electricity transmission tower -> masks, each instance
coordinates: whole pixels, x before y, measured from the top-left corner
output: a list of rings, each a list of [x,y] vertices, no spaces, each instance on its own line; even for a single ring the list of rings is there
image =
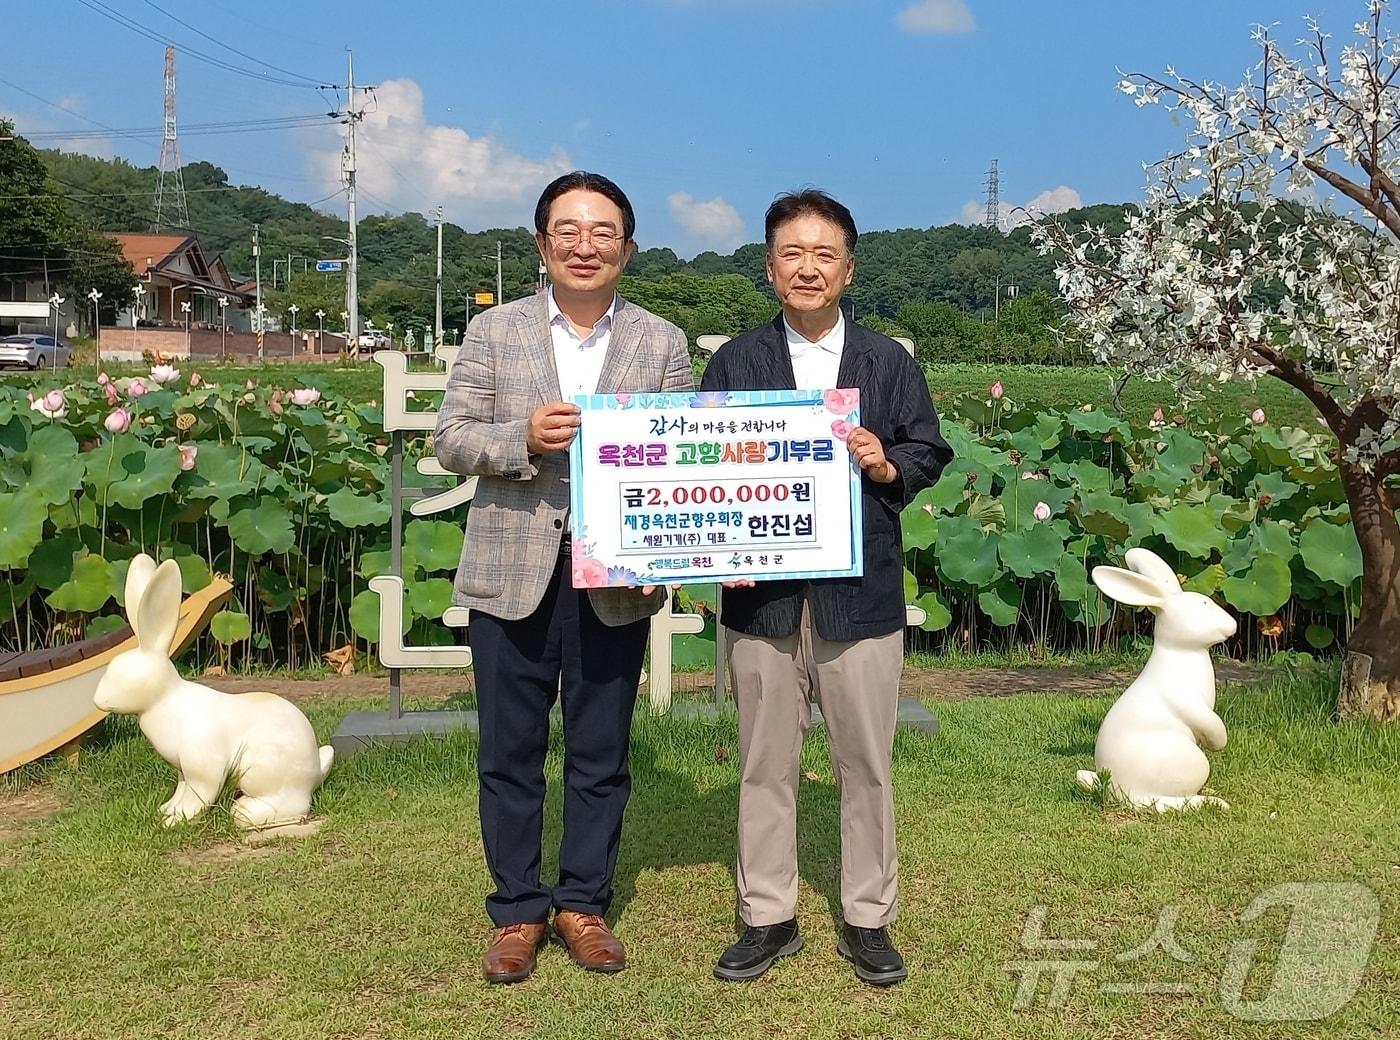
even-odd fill
[[[1000,229],[1001,223],[999,193],[999,182],[998,159],[992,159],[990,168],[987,175],[987,196],[984,225],[990,228]]]
[[[154,232],[160,232],[164,221],[182,230],[189,230],[190,223],[179,155],[176,116],[175,47],[167,45],[165,51],[164,96],[164,123],[155,211]]]

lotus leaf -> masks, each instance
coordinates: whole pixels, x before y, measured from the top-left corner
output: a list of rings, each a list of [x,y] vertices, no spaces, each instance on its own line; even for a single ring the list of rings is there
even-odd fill
[[[1362,575],[1362,559],[1358,541],[1352,526],[1331,523],[1319,518],[1309,523],[1300,536],[1298,549],[1304,564],[1314,575],[1334,585],[1347,588]]]

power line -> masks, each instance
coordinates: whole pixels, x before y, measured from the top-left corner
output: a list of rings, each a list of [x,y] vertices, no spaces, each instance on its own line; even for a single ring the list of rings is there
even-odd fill
[[[304,89],[320,89],[320,84],[305,77],[299,77],[300,81],[291,79],[274,77],[238,66],[188,46],[180,45],[176,49],[184,54],[218,68],[262,82]],[[112,9],[100,0],[77,0],[80,4],[92,11],[154,42],[164,45],[168,43],[167,37]]]
[[[402,182],[426,199],[428,194],[423,188],[401,170],[371,141],[367,137],[364,142],[374,154],[380,158]]]
[[[76,118],[109,131],[115,131],[115,129],[83,114],[64,107],[55,102],[40,96],[25,88],[4,78],[0,78],[0,83],[13,89],[45,105],[72,117]]]
[[[0,195],[0,200],[33,199],[51,198],[56,199],[82,200],[104,198],[142,197],[155,195],[155,188],[147,190],[120,192],[75,192],[42,194],[44,193],[27,193]],[[252,190],[262,190],[255,187],[226,185],[221,186],[187,189],[187,194]]]
[[[260,132],[273,132],[322,127],[326,125],[326,117],[321,115],[283,117],[266,120],[234,121],[226,123],[194,124],[180,127],[181,136],[205,136]],[[152,135],[161,133],[162,128],[141,127],[124,129],[112,128],[102,131],[40,131],[19,134],[28,140],[40,142],[102,138],[122,138],[142,140]]]
[[[293,78],[302,80],[311,85],[319,87],[323,84],[298,73],[270,64],[257,57],[239,50],[205,33],[189,23],[184,21],[150,0],[142,1],[166,18],[188,29],[197,35],[234,54],[252,61],[267,68]]]

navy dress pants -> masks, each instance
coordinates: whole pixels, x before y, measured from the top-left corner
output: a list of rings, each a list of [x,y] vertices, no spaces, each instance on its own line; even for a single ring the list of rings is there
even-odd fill
[[[572,589],[569,559],[563,556],[539,607],[524,619],[509,621],[473,611],[468,630],[476,682],[480,733],[478,766],[481,827],[485,854],[496,888],[486,899],[487,912],[496,926],[546,920],[551,907],[602,915],[609,907],[624,813],[631,786],[628,758],[630,729],[649,628],[646,620],[619,627],[606,626],[596,615],[585,591]],[[550,887],[541,882],[542,823],[550,711],[561,691],[564,746],[563,828],[557,885]]]

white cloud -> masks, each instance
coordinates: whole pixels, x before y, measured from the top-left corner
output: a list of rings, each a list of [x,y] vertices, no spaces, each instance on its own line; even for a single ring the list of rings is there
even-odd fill
[[[964,0],[918,0],[902,10],[897,17],[897,25],[906,32],[925,34],[946,34],[971,32],[975,26],[973,15]]]
[[[1061,185],[1043,192],[1021,205],[1015,205],[1004,202],[1000,204],[999,220],[1002,230],[1009,230],[1034,221],[1042,216],[1082,207],[1083,202],[1077,190],[1065,185]],[[959,223],[977,225],[984,223],[986,213],[986,201],[970,200],[963,204]]]
[[[671,216],[697,244],[714,249],[732,249],[743,243],[745,231],[743,221],[736,209],[719,196],[707,201],[697,200],[687,192],[677,192],[668,196],[667,202]]]
[[[414,81],[406,78],[381,82],[357,131],[357,182],[370,197],[365,207],[375,209],[376,200],[397,209],[426,213],[440,203],[449,219],[463,223],[527,223],[539,190],[555,177],[575,167],[565,150],[556,146],[548,155],[532,158],[514,152],[493,136],[473,136],[459,127],[428,123],[424,116],[422,88]],[[315,152],[312,160],[329,191],[341,184],[341,153],[338,149]]]

